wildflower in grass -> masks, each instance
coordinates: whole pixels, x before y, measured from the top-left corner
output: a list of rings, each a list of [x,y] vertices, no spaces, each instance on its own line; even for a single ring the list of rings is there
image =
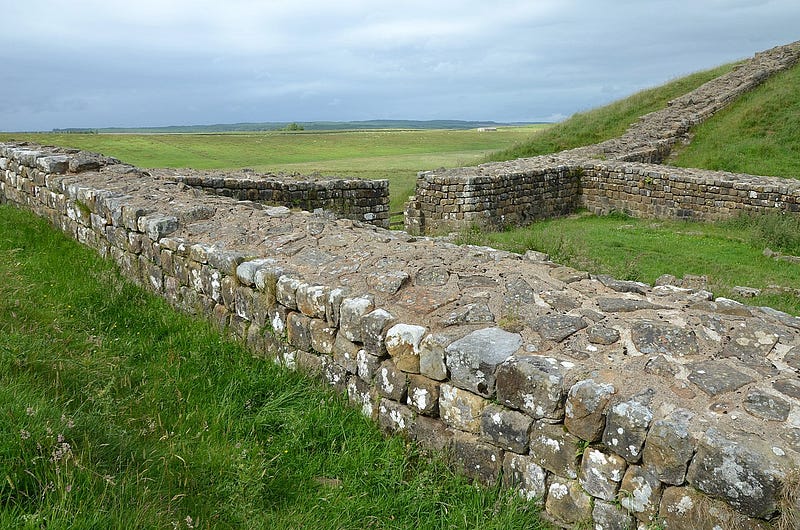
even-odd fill
[[[22,440],[26,440],[30,438],[31,435],[30,432],[24,429],[23,428],[20,432],[20,437]]]
[[[34,410],[32,406],[31,408],[30,406],[26,408],[26,413],[28,416],[32,416],[36,414],[35,408]]]

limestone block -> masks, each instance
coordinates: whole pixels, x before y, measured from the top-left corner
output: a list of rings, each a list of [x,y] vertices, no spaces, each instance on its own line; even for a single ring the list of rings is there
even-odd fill
[[[335,337],[332,348],[332,355],[335,361],[342,366],[349,372],[354,374],[358,374],[358,353],[360,349],[358,345],[347,340],[342,333],[335,333],[335,328],[324,328],[329,330],[333,330]],[[314,342],[314,333],[312,329],[312,346]],[[373,379],[370,376],[369,380]]]
[[[622,481],[627,464],[623,458],[613,453],[605,453],[595,448],[586,448],[582,457],[579,481],[586,492],[595,497],[608,501],[614,500],[621,481]]]
[[[537,500],[538,503],[543,503],[547,490],[546,486],[547,480],[547,473],[543,468],[538,465],[532,457],[511,452],[506,452],[503,463],[503,482],[505,487],[515,487],[524,498],[529,501]]]
[[[420,342],[419,353],[420,373],[432,379],[440,381],[446,379],[448,374],[445,362],[445,349],[453,341],[446,336],[441,334],[429,334]]]
[[[446,349],[446,364],[450,371],[452,384],[480,395],[488,397],[494,394],[496,368],[519,349],[522,344],[522,340],[519,334],[511,333],[495,327],[475,331],[452,343]]]
[[[409,380],[406,402],[410,408],[417,413],[429,416],[438,416],[439,408],[440,383],[432,380],[420,375],[410,375]]]
[[[481,437],[504,449],[521,454],[527,453],[529,440],[529,432],[533,419],[526,415],[506,408],[496,404],[490,404],[483,411],[481,421]]]
[[[387,360],[381,363],[374,380],[376,388],[379,394],[392,400],[400,402],[405,400],[407,389],[407,375],[398,369],[391,360]]]
[[[694,453],[696,441],[689,431],[688,422],[692,415],[689,411],[678,409],[667,418],[656,420],[651,427],[648,433],[643,454],[643,459],[652,470],[659,480],[667,484],[678,485],[683,484],[689,462]]]
[[[725,434],[714,428],[709,428],[698,442],[697,452],[689,468],[686,479],[690,484],[714,497],[722,499],[742,513],[752,517],[767,518],[773,514],[778,507],[781,489],[781,480],[792,465],[781,448],[774,447],[753,435],[741,435]]]
[[[157,242],[163,237],[177,230],[178,228],[178,219],[174,216],[168,216],[161,214],[150,214],[137,218],[137,229],[146,235],[152,240]]]
[[[386,331],[397,321],[389,312],[382,309],[376,309],[364,315],[361,319],[361,336],[364,347],[369,353],[383,357],[387,355],[386,344]]]
[[[287,323],[287,339],[290,345],[300,350],[307,351],[311,351],[311,336],[309,328],[310,319],[306,316],[296,312],[292,312],[288,314]]]
[[[360,378],[369,383],[373,381],[377,374],[381,363],[381,358],[368,353],[361,348],[357,353],[356,359],[358,374]],[[337,336],[344,336],[341,332]]]
[[[297,308],[304,314],[312,318],[322,319],[326,319],[326,304],[328,297],[328,289],[323,286],[314,286],[306,284],[300,284],[296,291],[296,300]]]
[[[385,343],[387,351],[399,369],[409,373],[420,373],[420,343],[427,329],[421,326],[402,324],[396,324],[389,329],[386,333]]]
[[[559,523],[570,526],[590,523],[592,516],[592,504],[591,497],[584,492],[577,480],[570,480],[555,476],[550,479],[545,507],[548,514]]]
[[[606,426],[602,440],[605,445],[631,463],[637,463],[641,458],[641,451],[647,435],[647,431],[653,418],[652,410],[639,398],[634,398],[616,405],[607,413]]]
[[[655,519],[659,509],[663,487],[657,476],[647,467],[639,466],[630,466],[627,470],[620,486],[620,493],[619,498],[621,507],[625,509],[640,521],[647,523]]]
[[[496,374],[497,398],[500,403],[526,413],[536,419],[546,418],[556,420],[563,418],[566,389],[564,378],[572,363],[545,356],[531,355],[510,358],[499,367]]]
[[[247,287],[240,286],[234,288],[234,308],[237,315],[242,318],[249,321],[253,320],[254,305],[253,300],[253,290]]]
[[[343,299],[340,308],[339,320],[340,332],[344,334],[345,338],[353,342],[362,342],[362,330],[361,321],[362,317],[374,309],[374,303],[372,299],[367,297],[361,297],[359,298],[347,298]],[[378,352],[369,352],[373,354]]]
[[[634,523],[634,519],[627,510],[616,504],[595,499],[592,515],[595,530],[632,530],[636,527]]]
[[[314,351],[325,354],[330,354],[334,353],[334,346],[336,339],[336,329],[328,326],[327,322],[318,318],[311,318],[309,322],[309,327],[311,347]],[[349,368],[342,363],[338,363],[347,369]],[[356,370],[347,370],[354,374]],[[352,360],[355,361],[355,355]]]
[[[480,441],[476,436],[464,433],[456,433],[453,437],[453,458],[457,467],[466,475],[486,485],[492,485],[496,483],[499,477],[503,462],[503,451],[495,446]]]
[[[378,422],[380,427],[385,431],[391,433],[408,435],[414,420],[414,414],[410,408],[389,399],[381,398],[378,411]]]
[[[214,247],[209,247],[207,253],[208,264],[212,267],[227,275],[234,276],[238,265],[248,258],[248,254],[238,251],[221,249]]]
[[[577,479],[580,459],[579,453],[580,443],[579,439],[565,430],[563,425],[537,422],[532,427],[530,433],[530,455],[538,465],[557,475],[571,479]]]
[[[248,286],[255,286],[255,277],[256,273],[262,266],[274,263],[274,260],[270,259],[257,259],[241,262],[236,268],[236,277],[241,284]]]
[[[301,283],[298,279],[285,275],[278,278],[276,285],[276,301],[288,309],[297,310],[296,296],[296,292]]]
[[[608,383],[599,383],[589,379],[577,383],[571,387],[566,398],[564,423],[567,430],[579,438],[592,442],[600,439],[605,427],[605,415],[607,406],[611,398],[616,392],[614,386]]]
[[[345,297],[345,290],[341,288],[334,288],[329,291],[326,303],[326,317],[330,325],[337,328],[339,325],[340,307]]]
[[[439,407],[439,414],[443,421],[450,427],[464,431],[475,433],[479,433],[482,413],[489,401],[466,390],[447,384],[442,384],[440,388]]]

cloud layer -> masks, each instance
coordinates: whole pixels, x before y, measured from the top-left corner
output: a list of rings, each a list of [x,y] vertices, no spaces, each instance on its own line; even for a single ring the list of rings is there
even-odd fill
[[[382,2],[358,0],[322,1],[190,0],[84,1],[30,0],[6,5],[0,45],[4,74],[0,87],[0,130],[46,130],[65,127],[139,126],[270,121],[393,119],[486,119],[500,121],[540,121],[567,116],[684,74],[749,56],[758,51],[799,39],[800,3],[794,0],[683,0],[672,1],[506,0],[492,3],[474,0]]]

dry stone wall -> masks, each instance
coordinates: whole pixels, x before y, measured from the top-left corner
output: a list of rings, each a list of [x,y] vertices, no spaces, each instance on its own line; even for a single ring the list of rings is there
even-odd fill
[[[33,211],[70,236],[115,260],[125,275],[166,298],[177,307],[209,319],[253,349],[282,364],[318,374],[387,431],[407,436],[428,447],[449,450],[457,467],[478,481],[513,485],[558,525],[572,527],[594,522],[595,528],[643,528],[652,523],[670,529],[767,528],[800,509],[783,501],[783,493],[796,494],[800,450],[800,319],[768,308],[749,307],[674,280],[655,287],[586,273],[561,266],[534,252],[524,256],[483,247],[459,247],[440,240],[390,231],[350,220],[210,195],[182,183],[89,154],[60,152],[33,146],[0,145],[0,198]]]
[[[581,206],[599,213],[620,210],[635,216],[654,216],[699,219],[720,219],[744,211],[798,211],[798,186],[791,180],[698,170],[687,170],[657,165],[664,161],[675,145],[689,141],[693,127],[772,75],[795,65],[800,59],[800,41],[760,53],[730,72],[669,103],[667,108],[644,116],[620,137],[594,145],[565,151],[557,154],[471,167],[420,173],[415,194],[406,205],[406,230],[412,233],[439,233],[477,225],[494,228],[523,223],[539,218],[569,213]]]

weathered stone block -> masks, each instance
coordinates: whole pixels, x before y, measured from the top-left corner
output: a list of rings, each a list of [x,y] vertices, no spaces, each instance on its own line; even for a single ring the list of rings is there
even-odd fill
[[[643,454],[643,459],[651,468],[659,480],[667,484],[679,485],[684,482],[688,464],[694,453],[695,445],[694,437],[689,433],[688,422],[692,414],[688,411],[680,409],[674,412],[669,417],[655,421],[648,432]]]
[[[385,432],[407,435],[414,421],[414,414],[408,407],[386,398],[381,398],[378,411],[378,424]]]
[[[439,389],[440,383],[432,380],[420,375],[411,375],[409,378],[408,390],[406,402],[417,413],[429,416],[438,416],[439,397],[440,393]]]
[[[456,433],[453,437],[453,458],[456,464],[464,474],[486,485],[491,485],[496,483],[500,475],[503,461],[503,451],[495,446],[480,441],[476,436],[463,433]]]
[[[387,329],[391,327],[397,320],[388,312],[382,309],[376,309],[364,315],[361,319],[361,335],[364,349],[373,354],[382,357],[387,355],[385,340]]]
[[[532,322],[532,328],[540,334],[545,339],[560,342],[578,331],[587,327],[587,323],[583,317],[560,314],[540,316]]]
[[[532,457],[511,452],[506,452],[503,463],[503,483],[505,487],[514,487],[518,489],[520,494],[528,501],[538,500],[538,502],[543,503],[546,492],[547,472],[535,462]]]
[[[326,306],[328,295],[328,289],[323,286],[315,286],[304,284],[300,284],[296,291],[295,297],[298,310],[308,317],[322,319],[326,319]]]
[[[241,262],[236,268],[236,277],[241,284],[251,287],[255,285],[255,275],[259,268],[263,266],[275,262],[271,259],[257,259]]]
[[[340,307],[339,320],[340,332],[344,334],[345,338],[353,342],[362,342],[362,327],[361,323],[362,317],[374,309],[374,303],[372,299],[367,297],[359,298],[345,298],[342,302]]]
[[[631,338],[637,350],[644,354],[658,354],[671,355],[676,357],[696,355],[699,350],[696,336],[693,330],[683,328],[673,325],[654,321],[642,320],[634,323],[631,327]]]
[[[714,428],[709,428],[698,442],[698,448],[686,477],[688,483],[714,497],[720,498],[748,516],[762,518],[769,518],[777,510],[781,489],[781,480],[791,465],[783,450],[775,451],[771,445],[752,435],[735,436],[731,434],[725,434]]]
[[[510,358],[499,367],[496,374],[497,398],[500,403],[522,411],[536,419],[544,418],[556,420],[563,418],[566,389],[564,383],[564,377],[571,364],[550,357],[531,355]]]
[[[301,284],[300,280],[285,275],[278,278],[276,285],[276,293],[275,293],[277,302],[289,309],[295,310],[297,309],[296,296],[296,291]]]
[[[609,345],[613,344],[620,339],[620,335],[619,331],[613,328],[602,325],[594,325],[587,332],[587,337],[590,343],[594,344]]]
[[[481,422],[481,437],[507,450],[522,454],[527,453],[529,440],[529,432],[533,419],[526,415],[506,408],[496,404],[490,404],[483,410]]]
[[[452,384],[486,397],[493,395],[495,388],[495,372],[498,366],[520,348],[522,341],[520,335],[507,332],[499,328],[485,328],[471,333],[446,347],[446,364],[450,371],[450,379]]]
[[[592,516],[592,498],[584,492],[577,480],[569,480],[556,476],[550,479],[545,507],[548,514],[559,523],[571,526],[590,523]]]
[[[532,427],[530,434],[530,455],[538,465],[557,475],[577,480],[579,465],[579,450],[581,443],[579,439],[566,431],[562,425],[537,422]]]
[[[609,411],[606,420],[606,426],[602,440],[605,445],[631,463],[637,463],[641,458],[641,451],[647,435],[647,431],[653,418],[653,414],[650,408],[639,398],[634,398],[628,401],[617,404]]]
[[[448,374],[445,362],[445,348],[453,341],[445,335],[437,334],[429,334],[420,342],[419,353],[420,373],[432,379],[440,381],[446,379]]]
[[[325,354],[330,354],[334,353],[334,347],[336,339],[336,329],[328,326],[327,321],[316,318],[311,318],[309,322],[309,327],[311,346],[314,351]],[[356,370],[347,370],[354,374]],[[340,363],[347,368],[344,364]]]
[[[358,353],[360,349],[356,344],[349,341],[340,333],[337,333],[333,342],[332,353],[334,360],[345,368],[349,373],[358,374]],[[335,328],[324,328],[333,330],[335,334]],[[312,331],[312,345],[314,334]],[[370,376],[369,380],[373,379]]]
[[[450,427],[464,431],[475,433],[480,432],[480,423],[483,410],[488,404],[487,400],[470,392],[448,384],[442,384],[440,388],[439,407],[440,418]]]
[[[437,419],[421,416],[417,416],[409,431],[410,437],[423,447],[435,451],[444,451],[449,449],[452,443],[453,432],[447,429],[442,422]]]
[[[667,530],[681,530],[685,529],[700,530],[740,529],[747,530],[768,530],[772,527],[763,521],[752,519],[738,512],[720,500],[712,499],[690,487],[669,487],[663,493],[656,523],[660,524]]]
[[[396,324],[387,331],[385,343],[388,353],[392,358],[399,369],[409,373],[420,373],[420,343],[427,329],[421,326],[402,324]]]
[[[343,392],[347,391],[348,374],[344,367],[335,362],[331,356],[325,355],[318,356],[322,359],[322,379],[338,391]]]
[[[634,514],[638,520],[647,523],[655,519],[659,509],[663,487],[657,476],[646,467],[640,466],[630,466],[627,470],[620,486],[619,504],[630,513]]]
[[[690,372],[687,378],[707,395],[712,396],[736,390],[741,387],[754,381],[753,377],[733,367],[726,360],[707,360],[688,365]]]
[[[592,512],[592,518],[594,522],[594,528],[597,530],[634,530],[636,527],[633,518],[628,511],[616,504],[599,500],[595,500]]]
[[[592,442],[600,439],[605,427],[605,415],[607,406],[612,396],[616,391],[613,385],[606,383],[599,383],[589,379],[577,383],[571,387],[566,398],[564,424],[568,431],[582,439]]]
[[[356,363],[357,361],[357,368],[359,377],[365,381],[371,383],[375,378],[381,363],[381,359],[374,355],[369,354],[364,350],[362,349],[357,352]],[[337,336],[344,336],[340,332]]]
[[[300,350],[307,351],[311,351],[311,336],[309,328],[310,319],[306,316],[296,312],[292,312],[288,314],[287,325],[287,339],[290,345]]]
[[[603,452],[593,448],[586,448],[582,457],[579,481],[586,492],[593,496],[610,502],[616,498],[617,491],[624,475],[627,463],[623,458],[615,454]]]
[[[385,360],[380,366],[375,377],[375,385],[380,395],[399,402],[405,400],[407,388],[407,375],[398,369],[391,360]]]
[[[375,408],[376,397],[372,391],[370,385],[357,376],[350,376],[347,381],[347,393],[349,402],[358,408],[364,416],[372,420],[376,419],[377,406]]]

